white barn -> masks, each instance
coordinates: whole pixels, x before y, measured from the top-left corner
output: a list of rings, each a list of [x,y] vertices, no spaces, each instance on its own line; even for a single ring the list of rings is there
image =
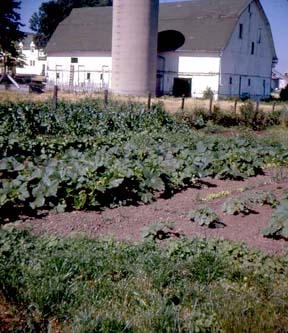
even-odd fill
[[[270,96],[272,71],[277,61],[270,25],[259,0],[191,0],[193,1],[160,4],[158,46],[157,94],[185,95],[195,97],[202,97],[203,93],[208,87],[212,89],[216,97],[243,96],[249,96],[255,100]],[[112,7],[107,7],[73,9],[69,17],[60,23],[50,40],[47,47],[47,70],[48,82],[67,88],[91,90],[109,89],[111,85],[111,75]]]

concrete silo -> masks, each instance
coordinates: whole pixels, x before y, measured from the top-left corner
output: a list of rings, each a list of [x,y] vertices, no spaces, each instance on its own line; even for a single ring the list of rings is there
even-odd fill
[[[158,28],[159,0],[113,0],[113,24],[112,47],[112,92],[116,94],[143,96],[149,93],[155,95],[156,85],[157,57],[157,40]]]

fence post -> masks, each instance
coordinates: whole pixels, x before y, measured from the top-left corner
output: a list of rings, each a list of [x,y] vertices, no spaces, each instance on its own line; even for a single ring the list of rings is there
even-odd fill
[[[259,104],[260,104],[258,100],[256,103],[256,114],[259,110]]]
[[[147,108],[149,112],[151,109],[151,96],[152,98],[151,93],[149,93],[148,95],[148,99]]]
[[[53,108],[55,112],[57,110],[58,98],[58,86],[56,85],[54,86],[53,95]]]
[[[274,100],[272,107],[272,112],[274,112],[275,111],[276,103]]]
[[[213,100],[213,94],[211,94],[210,98],[209,111],[210,116],[212,114]]]
[[[107,105],[108,103],[108,90],[106,90],[108,89],[104,90],[104,104]]]
[[[181,109],[184,110],[185,104],[185,95],[183,94],[182,96]]]
[[[237,112],[237,107],[238,101],[239,100],[235,99],[234,106],[234,111],[235,115]]]

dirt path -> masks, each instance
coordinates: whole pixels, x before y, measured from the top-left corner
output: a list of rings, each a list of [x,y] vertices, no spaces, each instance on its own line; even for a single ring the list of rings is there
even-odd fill
[[[288,190],[288,173],[273,169],[266,171],[265,175],[250,178],[244,181],[224,181],[206,178],[200,189],[190,188],[178,193],[169,199],[160,199],[149,205],[144,205],[106,209],[100,212],[77,212],[57,214],[51,213],[43,218],[30,220],[23,223],[20,227],[31,229],[34,234],[51,234],[63,236],[80,233],[95,238],[105,235],[111,235],[118,239],[136,241],[142,239],[143,230],[152,224],[161,221],[173,221],[176,229],[189,236],[220,237],[224,239],[246,242],[249,247],[260,249],[270,253],[282,253],[284,249],[288,247],[288,242],[284,240],[275,240],[264,238],[261,234],[261,230],[266,227],[273,210],[270,206],[257,206],[254,214],[233,216],[225,215],[221,210],[221,205],[227,198],[249,194],[253,195],[253,191],[271,191],[280,200]],[[191,222],[187,216],[188,212],[200,204],[209,205],[220,217],[227,227],[219,229],[208,229]],[[211,194],[216,194],[220,198],[211,199]],[[222,195],[222,191],[229,192]]]

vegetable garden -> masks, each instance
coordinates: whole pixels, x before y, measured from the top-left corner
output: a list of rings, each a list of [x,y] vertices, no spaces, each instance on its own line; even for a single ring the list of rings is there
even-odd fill
[[[281,123],[282,113],[258,117],[251,122],[244,109],[240,127],[231,135],[216,134],[221,122],[236,124],[239,119],[216,110],[212,116],[200,111],[192,116],[186,114],[168,115],[160,104],[154,105],[148,113],[144,104],[139,103],[112,101],[107,105],[96,99],[77,102],[60,102],[54,111],[51,102],[5,102],[0,105],[0,178],[0,226],[48,212],[99,211],[116,207],[149,204],[163,198],[168,198],[188,188],[198,187],[203,179],[240,180],[263,174],[268,167],[286,168],[288,164],[288,140],[279,140],[270,136],[258,138],[246,128],[259,129],[262,120],[268,126]],[[20,316],[21,328],[28,332],[45,332],[53,319],[68,332],[232,332],[230,325],[235,325],[235,332],[242,332],[236,318],[242,310],[245,302],[240,296],[242,290],[251,301],[251,306],[258,320],[246,322],[249,331],[259,329],[263,332],[281,331],[288,322],[287,313],[288,300],[287,287],[279,304],[273,299],[265,298],[261,283],[267,288],[274,288],[270,280],[262,280],[261,274],[275,274],[275,281],[283,279],[279,291],[288,283],[284,262],[288,257],[273,258],[273,265],[261,273],[257,272],[261,261],[266,264],[270,260],[241,246],[219,241],[182,240],[168,240],[163,253],[159,249],[155,235],[175,235],[171,228],[168,233],[157,227],[142,245],[125,245],[120,242],[79,240],[75,241],[46,238],[39,238],[17,231],[7,231],[4,226],[0,231],[0,273],[0,294],[9,304],[30,303],[30,324]],[[265,237],[288,240],[288,196],[286,187],[280,201],[270,192],[255,192],[254,197],[227,198],[222,208],[226,214],[250,214],[256,205],[271,205],[275,211],[268,226],[262,231]],[[205,205],[189,213],[191,220],[207,228],[225,227],[215,212]],[[227,300],[233,293],[238,301],[232,322],[218,311],[226,306],[215,299],[215,295],[226,288],[226,282],[232,294],[227,291]],[[268,305],[263,326],[259,317],[262,310],[252,306],[253,293],[244,277],[251,275],[259,302],[265,299]],[[100,307],[102,303],[113,308],[111,316]],[[271,313],[274,320],[279,313],[283,320],[276,324],[269,319]],[[120,304],[135,307],[132,312],[124,310]],[[47,266],[49,272],[46,280],[41,269]],[[131,283],[133,287],[125,295],[124,286]],[[235,269],[228,269],[228,262],[235,260]],[[111,256],[111,267],[101,259]],[[40,284],[34,292],[32,286],[37,279]],[[113,307],[109,297],[119,299]],[[108,298],[101,294],[108,290],[112,293]],[[195,263],[200,271],[190,271]],[[76,258],[76,254],[85,259],[87,264]],[[59,280],[53,280],[56,268]],[[148,320],[150,309],[153,313],[152,320]],[[142,272],[144,272],[142,289],[140,281]],[[96,252],[93,258],[86,251]],[[97,259],[100,266],[92,268]],[[90,292],[94,301],[88,302]],[[75,257],[67,255],[75,250]],[[12,297],[13,287],[17,295]],[[81,304],[85,304],[84,309],[80,311]],[[205,292],[200,284],[208,288]],[[30,260],[31,269],[26,267]],[[142,310],[146,316],[139,316]]]

